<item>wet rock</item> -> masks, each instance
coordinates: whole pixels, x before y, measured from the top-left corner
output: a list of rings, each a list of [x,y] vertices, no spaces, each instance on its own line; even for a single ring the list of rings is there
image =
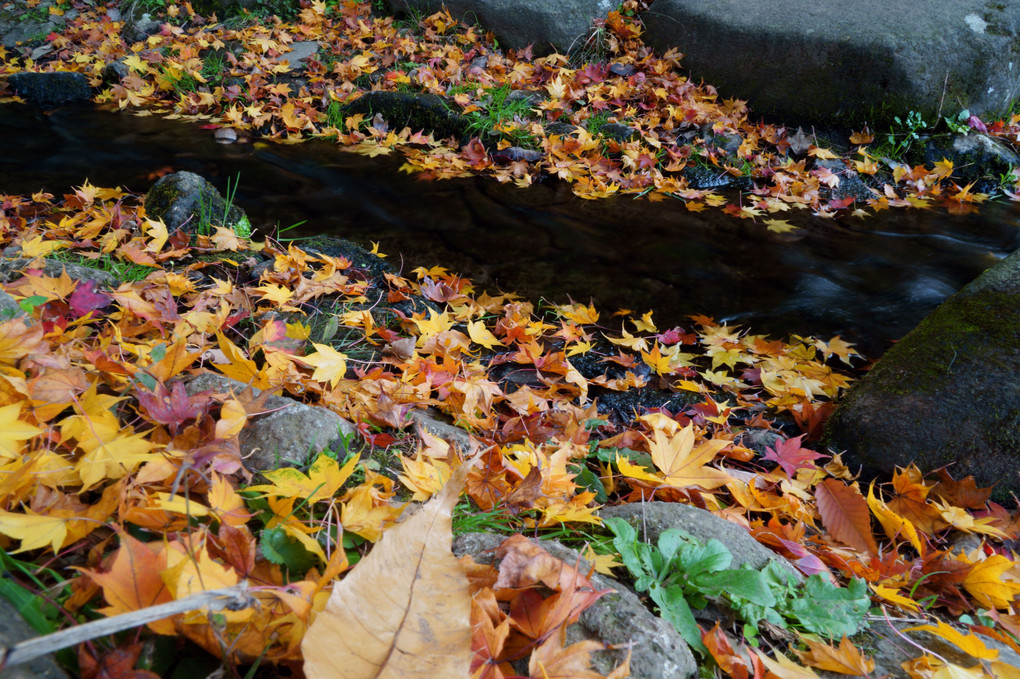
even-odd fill
[[[710,512],[694,507],[677,503],[658,502],[634,503],[602,508],[601,515],[603,519],[622,518],[637,530],[639,539],[654,544],[662,532],[672,528],[682,530],[703,541],[714,539],[721,541],[734,556],[730,568],[740,568],[744,563],[755,569],[762,569],[771,561],[777,562],[799,582],[804,578],[787,560],[754,540],[745,528],[716,516]]]
[[[514,146],[494,151],[491,154],[492,159],[497,162],[504,162],[504,163],[521,161],[530,163],[540,161],[546,156],[542,151]]]
[[[629,77],[638,71],[632,64],[628,64],[616,62],[610,65],[609,71],[611,74],[623,77]]]
[[[141,0],[133,0],[122,10],[123,18],[123,25],[120,36],[127,42],[138,42],[159,31],[161,23],[144,10]]]
[[[671,624],[651,613],[632,590],[617,581],[596,573],[590,579],[597,589],[611,589],[616,591],[606,595],[581,614],[579,621],[567,629],[568,644],[588,638],[611,644],[633,644],[630,668],[633,679],[682,679],[696,674],[697,666],[689,648]],[[505,536],[483,533],[461,535],[454,540],[453,549],[456,555],[471,554],[478,563],[491,563],[495,560],[492,551],[504,541]],[[576,551],[550,540],[544,540],[539,543],[551,554],[565,563],[586,572],[591,567]],[[625,658],[626,650],[597,652],[593,654],[593,665],[598,673],[607,674]]]
[[[92,92],[87,77],[80,73],[68,72],[48,72],[42,73],[23,72],[13,74],[8,77],[8,82],[14,92],[31,104],[42,107],[49,107],[90,101]]]
[[[104,67],[102,74],[102,80],[104,85],[118,84],[126,78],[130,73],[129,67],[123,62],[123,58],[109,63]]]
[[[392,273],[397,270],[387,261],[377,256],[361,246],[345,239],[323,236],[300,240],[299,246],[303,251],[313,254],[319,254],[347,259],[355,268],[365,270],[372,276],[379,276],[385,273]]]
[[[846,162],[840,159],[822,159],[815,161],[815,167],[826,169],[839,177],[839,183],[831,189],[831,194],[834,199],[843,200],[850,198],[862,201],[872,198],[875,194],[862,179],[858,173]]]
[[[816,122],[884,123],[911,110],[920,112],[926,121],[935,119],[940,105],[960,106],[978,115],[1006,110],[1020,91],[1020,1],[990,3],[985,0],[934,0],[924,3],[875,3],[870,0],[850,0],[840,3],[819,3],[812,0],[772,0],[750,3],[739,0],[704,2],[696,0],[656,0],[653,10],[644,15],[646,42],[660,52],[676,46],[685,54],[682,66],[719,89],[720,96],[744,99],[755,113]]]
[[[984,134],[972,133],[930,138],[924,148],[923,161],[930,166],[937,162],[947,159],[953,162],[953,176],[960,182],[967,183],[984,178],[996,179],[1001,175],[1007,174],[1020,163],[1020,156],[1008,145],[997,139]]]
[[[765,455],[769,448],[774,450],[777,444],[781,443],[786,440],[780,433],[772,430],[753,428],[742,432],[738,440],[741,445],[754,451],[760,455]]]
[[[342,105],[341,112],[344,117],[360,113],[370,119],[378,113],[392,128],[399,130],[406,126],[417,132],[433,133],[437,139],[451,137],[461,138],[467,133],[470,123],[469,119],[451,110],[444,99],[434,94],[380,91],[366,92],[357,99]]]
[[[41,635],[31,628],[19,612],[17,608],[4,597],[0,597],[0,643],[6,650],[18,643],[33,639]],[[0,679],[67,679],[68,675],[59,665],[52,654],[48,654],[27,663],[8,668],[0,672]]]
[[[569,123],[561,122],[553,122],[545,125],[545,132],[549,135],[554,135],[567,136],[579,129],[578,127]]]
[[[484,29],[494,32],[501,45],[517,50],[533,44],[536,54],[548,54],[552,49],[564,53],[582,43],[591,30],[594,20],[606,17],[619,3],[614,0],[534,0],[527,2],[516,0],[387,0],[392,10],[427,15],[441,10],[445,6],[453,16],[469,24],[479,23]]]
[[[846,451],[845,462],[862,465],[867,474],[889,476],[895,468],[915,463],[926,472],[948,465],[954,478],[973,475],[980,485],[998,484],[993,497],[1006,498],[1010,492],[1020,492],[1020,381],[1014,378],[1020,371],[1020,250],[992,267],[945,302],[888,351],[862,380],[851,388],[828,424],[828,446],[835,451]]]
[[[222,226],[231,227],[248,219],[243,211],[234,205],[228,205],[215,186],[199,175],[184,170],[160,178],[150,189],[146,196],[145,207],[147,216],[152,219],[162,219],[170,233],[180,229],[192,234]]]
[[[533,107],[538,105],[547,98],[547,94],[543,91],[529,90],[512,90],[506,97],[505,101],[508,103],[519,101],[525,101]]]
[[[622,142],[632,141],[640,138],[640,133],[636,130],[624,124],[611,122],[603,125],[599,128],[600,133],[605,137]]]
[[[246,467],[253,472],[264,472],[284,466],[302,466],[308,464],[323,450],[340,450],[345,438],[358,435],[354,425],[326,408],[311,406],[283,396],[270,396],[266,402],[267,414],[251,416],[239,437],[241,452]],[[248,387],[239,381],[210,373],[204,373],[188,381],[185,387],[189,397],[205,391],[239,394]],[[252,389],[256,397],[262,390]]]

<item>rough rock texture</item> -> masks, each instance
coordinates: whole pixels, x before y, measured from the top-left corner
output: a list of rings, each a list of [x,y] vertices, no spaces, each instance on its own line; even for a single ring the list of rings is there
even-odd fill
[[[905,337],[892,347],[860,382],[851,388],[829,422],[829,448],[849,453],[843,459],[850,464],[862,464],[866,473],[888,476],[895,467],[916,463],[924,472],[951,464],[950,471],[956,479],[972,474],[981,485],[997,484],[996,496],[1020,491],[1020,379],[1020,270],[1020,250],[995,265],[940,306]]]
[[[17,608],[4,598],[0,596],[0,647],[9,648],[16,644],[39,636],[20,615]],[[68,676],[58,664],[52,655],[47,655],[24,664],[12,667],[0,672],[0,679],[67,679]]]
[[[300,403],[287,397],[271,396],[266,401],[267,414],[250,418],[240,435],[240,447],[247,469],[258,472],[272,470],[284,466],[301,466],[307,464],[321,451],[339,446],[343,437],[357,435],[355,426],[329,410]],[[204,373],[190,380],[185,387],[189,396],[205,391],[241,393],[247,386],[236,380],[209,373]],[[261,391],[256,389],[252,392],[257,396]]]
[[[182,227],[188,233],[196,233],[202,228],[233,225],[246,218],[243,211],[232,205],[228,207],[224,199],[215,186],[199,175],[184,170],[160,178],[150,189],[146,196],[145,207],[147,216],[152,219],[163,219],[170,234]]]
[[[579,622],[567,629],[567,640],[572,643],[584,639],[595,639],[605,643],[620,644],[634,642],[630,666],[632,679],[680,679],[695,675],[697,667],[690,650],[679,634],[669,623],[651,613],[628,587],[605,576],[595,573],[591,579],[594,586],[600,589],[614,589],[614,593],[606,595],[581,614]],[[478,563],[493,563],[493,551],[506,536],[484,533],[473,533],[457,537],[452,547],[456,555],[471,554]],[[580,565],[581,570],[591,567],[577,552],[554,541],[539,542],[549,553],[572,566]],[[593,664],[598,672],[606,674],[618,665],[626,655],[624,650],[593,653]]]
[[[999,140],[984,134],[969,133],[929,139],[925,145],[923,157],[918,161],[931,165],[945,159],[951,160],[954,165],[953,177],[964,184],[983,178],[996,178],[1011,171],[1013,167],[1020,165],[1020,156],[1008,145]]]
[[[39,258],[34,259],[21,257],[21,249],[17,246],[10,246],[0,253],[0,282],[9,282],[23,276],[23,271],[31,265],[39,266],[45,276],[55,278],[65,273],[70,278],[81,282],[94,281],[97,285],[114,286],[120,283],[113,274],[101,270],[78,264],[60,261],[55,259]]]
[[[734,556],[730,568],[740,568],[744,563],[755,569],[761,569],[770,561],[775,561],[793,575],[797,582],[804,578],[787,560],[755,541],[743,527],[718,517],[707,511],[683,504],[662,502],[641,502],[602,508],[601,515],[603,519],[623,518],[637,530],[639,539],[654,544],[663,531],[673,528],[682,530],[703,541],[716,539],[724,543]]]
[[[501,46],[517,49],[532,45],[537,54],[549,53],[551,47],[561,52],[580,47],[591,30],[593,20],[605,17],[620,4],[614,0],[545,0],[523,2],[519,0],[388,0],[392,10],[429,14],[440,10],[445,6],[453,16],[470,24],[478,24],[495,34]]]
[[[694,80],[703,80],[717,87],[721,96],[746,99],[753,111],[791,119],[856,124],[866,119],[882,122],[911,110],[920,112],[926,120],[934,120],[940,108],[944,116],[966,108],[979,115],[1004,111],[1020,92],[1020,1],[936,0],[920,3],[903,0],[850,0],[838,3],[809,0],[765,0],[750,3],[743,0],[657,0],[644,16],[646,42],[661,51],[674,47],[685,55],[680,65],[690,69]]]
[[[918,657],[917,646],[911,646],[903,640],[904,635],[920,647],[964,668],[975,668],[980,664],[980,660],[967,654],[951,643],[942,638],[925,631],[905,631],[918,624],[914,622],[890,621],[874,622],[870,629],[862,633],[860,638],[855,637],[858,647],[868,649],[868,654],[875,662],[875,669],[868,675],[874,677],[887,676],[899,679],[909,679],[909,675],[902,667],[902,663]],[[1001,642],[982,635],[979,639],[989,648],[993,648],[999,651],[999,656],[996,660],[1013,667],[1020,667],[1020,655]],[[963,635],[969,631],[957,625],[956,629]],[[829,678],[841,675],[828,674]]]
[[[49,72],[43,73],[23,72],[10,75],[7,80],[14,92],[33,105],[47,107],[89,102],[91,98],[91,89],[87,78],[82,73],[64,72]]]

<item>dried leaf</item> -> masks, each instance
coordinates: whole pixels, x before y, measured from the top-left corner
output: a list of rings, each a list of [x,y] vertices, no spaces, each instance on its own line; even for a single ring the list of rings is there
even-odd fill
[[[305,675],[310,679],[378,677],[438,679],[470,676],[471,648],[471,599],[464,570],[452,554],[452,511],[473,462],[462,464],[441,492],[411,518],[387,531],[371,551],[342,582],[336,583],[324,611],[314,620],[302,642]]]
[[[819,483],[815,490],[816,501],[823,525],[832,537],[862,552],[874,555],[878,550],[871,530],[869,509],[866,500],[856,488],[836,479],[829,478]]]

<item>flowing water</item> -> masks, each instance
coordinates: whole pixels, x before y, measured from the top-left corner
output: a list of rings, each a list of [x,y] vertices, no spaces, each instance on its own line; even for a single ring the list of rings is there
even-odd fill
[[[204,175],[224,190],[228,179],[240,178],[235,200],[257,226],[305,224],[293,233],[339,235],[364,244],[374,241],[406,270],[419,265],[443,265],[490,289],[514,290],[531,299],[594,301],[603,312],[625,307],[642,313],[653,309],[659,328],[688,323],[687,314],[701,313],[763,332],[844,336],[874,358],[940,303],[997,260],[1020,246],[1020,208],[991,204],[975,215],[953,216],[934,210],[885,211],[874,218],[827,220],[800,215],[790,220],[802,227],[789,234],[773,234],[760,225],[711,211],[690,214],[679,201],[652,202],[624,197],[588,202],[573,196],[565,183],[554,181],[522,189],[481,177],[428,183],[399,172],[400,158],[369,158],[345,152],[327,141],[292,145],[216,143],[211,132],[183,122],[74,108],[43,112],[10,103],[0,106],[0,193],[23,193],[44,189],[59,194],[84,181],[144,192],[161,172],[187,170]]]

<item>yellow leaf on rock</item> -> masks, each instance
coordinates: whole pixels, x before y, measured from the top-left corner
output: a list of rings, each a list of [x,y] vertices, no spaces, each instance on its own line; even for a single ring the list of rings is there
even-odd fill
[[[935,625],[922,625],[909,628],[903,631],[925,631],[947,640],[975,658],[993,660],[998,658],[999,652],[995,649],[989,649],[974,633],[964,634],[941,620]]]
[[[316,353],[300,358],[299,360],[315,367],[312,377],[313,380],[328,382],[334,389],[345,376],[347,368],[346,361],[347,356],[328,345],[313,343]]]
[[[467,324],[469,336],[473,342],[490,350],[497,346],[504,346],[485,326],[481,321],[472,321]]]
[[[310,626],[301,643],[305,676],[309,679],[356,679],[372,677],[383,679],[467,679],[470,675],[472,625],[470,585],[462,567],[452,553],[452,512],[473,462],[462,464],[442,491],[407,521],[390,529],[373,549],[341,582],[336,582],[326,607]]]
[[[1005,572],[1015,566],[1014,562],[999,554],[993,554],[986,559],[975,563],[965,577],[963,583],[964,588],[981,604],[989,608],[1005,609],[1011,605],[1014,599],[1020,592],[1020,583],[1007,580],[1003,577]]]

